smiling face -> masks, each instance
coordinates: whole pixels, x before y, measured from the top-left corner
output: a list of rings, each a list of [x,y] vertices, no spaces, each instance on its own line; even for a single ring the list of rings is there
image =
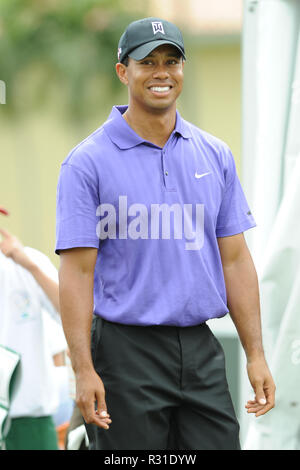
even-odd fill
[[[155,49],[146,57],[139,61],[129,58],[128,66],[118,63],[116,69],[121,82],[128,86],[129,96],[129,106],[141,107],[151,112],[155,113],[166,110],[176,106],[176,100],[182,91],[183,81],[183,69],[184,63],[180,54],[177,48],[171,45],[162,45]]]

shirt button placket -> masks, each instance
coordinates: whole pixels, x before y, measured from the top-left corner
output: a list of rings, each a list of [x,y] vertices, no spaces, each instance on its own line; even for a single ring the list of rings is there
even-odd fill
[[[166,156],[166,152],[163,148],[162,153],[162,160],[163,176],[164,184],[166,189],[173,189],[171,183],[168,166],[167,167]]]

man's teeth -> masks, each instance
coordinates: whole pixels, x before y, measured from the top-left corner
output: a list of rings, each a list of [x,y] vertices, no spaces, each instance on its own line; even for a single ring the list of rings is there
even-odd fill
[[[165,92],[169,90],[170,88],[170,86],[165,86],[167,87],[153,87],[149,88],[153,91],[158,92]]]

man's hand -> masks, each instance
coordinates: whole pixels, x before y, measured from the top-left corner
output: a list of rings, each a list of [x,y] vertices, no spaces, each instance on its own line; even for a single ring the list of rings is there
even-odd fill
[[[14,259],[12,260],[26,269],[30,270],[33,264],[30,258],[26,254],[23,246],[21,242],[13,235],[4,229],[0,227],[0,233],[3,239],[0,244],[0,249],[5,256],[9,258]]]
[[[275,385],[265,359],[263,350],[260,313],[259,288],[257,275],[253,261],[245,240],[243,233],[226,237],[218,238],[218,241],[222,263],[226,287],[227,303],[230,315],[236,327],[247,358],[247,368],[249,379],[255,393],[255,399],[247,402],[246,407],[249,413],[255,413],[256,417],[263,415],[275,406]]]
[[[60,257],[61,263],[59,273],[59,280],[61,315],[64,330],[70,352],[71,361],[76,380],[76,402],[86,423],[96,425],[104,429],[108,429],[111,422],[106,405],[104,384],[94,368],[91,350],[91,337],[92,315],[94,307],[94,274],[97,257],[98,249],[89,247],[79,247],[60,251]],[[95,401],[98,405],[95,410]],[[106,416],[101,415],[105,412]]]
[[[255,393],[255,400],[249,400],[245,406],[248,413],[255,413],[255,416],[258,417],[266,413],[270,410],[275,406],[275,390],[276,388],[272,377],[268,367],[264,358],[259,358],[252,360],[248,360],[247,365],[247,370],[249,379]]]
[[[105,429],[109,429],[109,425],[111,422],[110,415],[108,414],[105,400],[105,392],[104,385],[101,379],[94,370],[89,370],[82,373],[76,373],[76,403],[80,410],[86,423],[89,424],[94,424]],[[95,409],[95,402],[97,402],[97,409]]]

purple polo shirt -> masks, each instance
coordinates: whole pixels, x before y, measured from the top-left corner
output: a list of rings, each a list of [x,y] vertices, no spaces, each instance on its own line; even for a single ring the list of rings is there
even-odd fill
[[[165,325],[190,326],[199,324],[211,318],[221,317],[228,313],[225,285],[217,238],[238,234],[256,225],[250,211],[238,178],[232,153],[225,143],[184,120],[177,111],[176,126],[163,148],[146,141],[134,132],[122,116],[128,106],[115,106],[106,122],[72,150],[62,164],[57,190],[56,254],[62,250],[77,247],[93,247],[98,249],[94,281],[94,314],[113,322],[137,325]]]

